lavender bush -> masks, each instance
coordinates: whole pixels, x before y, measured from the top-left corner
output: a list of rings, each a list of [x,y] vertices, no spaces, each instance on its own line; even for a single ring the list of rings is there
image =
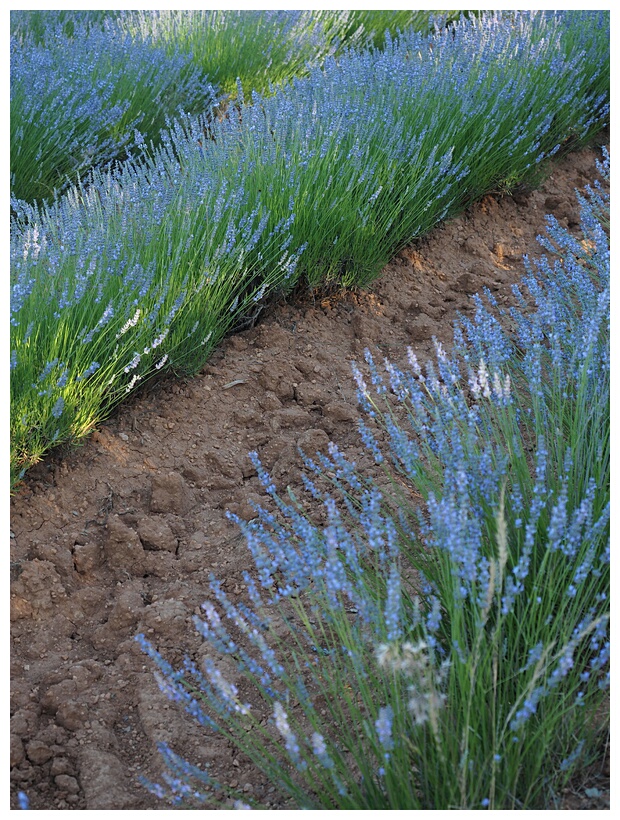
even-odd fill
[[[267,775],[285,806],[306,809],[524,809],[556,807],[560,791],[572,772],[598,752],[595,716],[609,684],[609,243],[605,230],[609,202],[597,185],[582,202],[581,237],[572,236],[549,217],[544,246],[551,255],[537,259],[523,283],[531,301],[505,315],[481,297],[475,319],[459,321],[450,355],[438,345],[436,362],[422,369],[412,353],[405,371],[386,361],[384,378],[368,352],[365,372],[354,372],[366,421],[359,423],[363,441],[389,481],[386,490],[362,474],[331,444],[329,457],[305,458],[307,498],[283,500],[254,455],[255,465],[273,504],[249,523],[239,522],[256,567],[246,575],[247,603],[233,603],[215,578],[211,579],[212,598],[194,622],[209,649],[200,668],[189,658],[175,671],[141,635],[138,641],[157,666],[161,690],[184,707],[209,732],[222,732]],[[236,808],[261,807],[261,794],[251,801],[212,779],[207,771],[163,745],[164,784],[148,784],[155,794],[186,806],[232,801]],[[217,665],[220,658],[235,662],[242,687],[227,681]],[[314,524],[311,499],[322,503],[325,524]],[[423,493],[424,507],[413,509],[411,490]]]
[[[239,146],[246,173],[274,217],[287,210],[291,196],[295,204],[294,245],[308,242],[299,270],[313,287],[331,280],[347,286],[363,286],[372,280],[400,246],[492,189],[509,187],[535,177],[543,161],[557,152],[565,141],[586,139],[608,116],[603,75],[597,88],[591,82],[599,64],[596,49],[580,52],[574,44],[563,50],[564,33],[574,38],[580,26],[572,18],[523,15],[517,29],[508,15],[461,21],[448,35],[440,31],[430,37],[411,31],[377,51],[372,49],[332,60],[268,99],[253,95],[251,107],[244,106]],[[205,149],[208,157],[218,156],[219,131],[210,131],[216,143],[197,146],[196,125],[175,147],[186,163],[201,166]],[[609,48],[601,31],[598,49]],[[588,91],[581,97],[581,76]],[[198,130],[209,131],[208,122],[202,122]]]
[[[79,188],[41,213],[36,207],[29,207],[13,246],[11,299],[12,459],[18,478],[53,442],[81,438],[104,412],[124,398],[138,384],[166,368],[189,372],[200,366],[228,330],[242,319],[252,318],[266,289],[293,276],[300,249],[290,250],[290,226],[294,213],[267,229],[267,216],[243,186],[205,175],[188,177],[179,164],[147,168],[126,164],[121,175],[97,173],[88,188]]]
[[[51,17],[40,42],[25,26],[11,37],[11,184],[13,196],[23,200],[49,199],[94,166],[123,156],[136,147],[136,130],[141,131],[141,139],[157,139],[167,117],[180,109],[201,112],[214,103],[216,94],[188,55],[156,48],[145,42],[133,41],[108,17],[98,26],[81,16]],[[65,31],[70,22],[70,35]]]
[[[60,28],[64,34],[71,37],[75,31],[76,27],[84,26],[89,29],[93,26],[103,30],[107,21],[118,16],[122,12],[111,10],[10,10],[10,34],[22,42],[31,37],[38,44],[44,44],[50,33]]]
[[[309,66],[319,66],[329,54],[333,54],[337,48],[341,17],[347,20],[351,12],[228,10],[159,10],[126,12],[121,24],[134,40],[154,43],[173,52],[179,49],[191,55],[194,62],[224,97],[236,97],[238,82],[249,96],[253,90],[265,94],[269,88],[306,72]]]
[[[573,16],[532,14],[485,16],[427,36],[411,32],[387,43],[384,51],[352,52],[265,98],[257,94],[246,104],[240,86],[238,102],[223,119],[183,116],[170,123],[157,149],[112,171],[96,170],[56,202],[43,206],[12,200],[11,265],[12,468],[16,479],[53,443],[80,437],[117,401],[146,377],[167,368],[192,373],[205,361],[214,343],[241,321],[250,321],[268,296],[287,291],[300,280],[308,285],[365,286],[375,277],[397,249],[491,189],[505,188],[534,176],[564,144],[587,139],[606,122],[608,106],[600,70],[608,55],[604,14],[591,18],[603,23],[584,34]]]

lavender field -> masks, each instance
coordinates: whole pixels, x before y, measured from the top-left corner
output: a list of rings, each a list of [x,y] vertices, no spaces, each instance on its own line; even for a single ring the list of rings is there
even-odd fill
[[[191,618],[205,651],[191,655],[160,645],[136,622],[137,643],[164,694],[187,711],[208,738],[221,738],[270,783],[270,807],[306,809],[553,809],[574,774],[605,754],[609,676],[609,151],[603,148],[593,177],[578,196],[579,222],[540,217],[541,247],[505,308],[488,288],[472,297],[472,309],[454,317],[451,343],[436,341],[433,360],[421,361],[412,347],[397,358],[370,348],[352,369],[358,404],[357,430],[363,470],[335,442],[299,453],[302,491],[272,474],[253,449],[243,474],[260,484],[263,501],[232,505],[229,516],[249,548],[240,595],[209,571],[200,610]],[[392,258],[485,197],[525,196],[552,174],[557,159],[592,142],[609,124],[609,14],[605,12],[504,12],[433,16],[417,12],[20,12],[11,15],[11,488],[27,493],[31,474],[60,447],[85,441],[106,417],[164,375],[192,381],[232,334],[247,333],[274,304],[368,290]],[[162,778],[142,777],[142,785],[165,806],[264,808],[263,796],[221,780],[184,749],[161,741]],[[23,771],[33,740],[16,733],[17,758]],[[28,781],[16,778],[20,804],[29,803]],[[143,527],[139,550],[158,550]],[[265,381],[277,402],[285,400],[277,381]],[[36,617],[36,608],[23,604],[18,619]]]

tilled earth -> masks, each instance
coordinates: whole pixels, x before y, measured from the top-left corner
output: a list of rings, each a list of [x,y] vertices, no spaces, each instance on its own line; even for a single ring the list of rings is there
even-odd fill
[[[511,286],[525,274],[521,256],[537,257],[542,252],[536,240],[548,212],[570,229],[578,229],[578,211],[574,191],[596,179],[596,146],[564,157],[540,190],[510,196],[490,195],[459,217],[400,252],[368,292],[304,297],[268,307],[256,326],[227,339],[195,379],[160,381],[147,387],[100,426],[80,449],[52,455],[32,470],[11,503],[11,806],[16,807],[16,791],[26,791],[33,809],[159,809],[167,807],[139,784],[140,774],[158,781],[162,768],[155,743],[163,740],[194,762],[207,763],[214,777],[275,809],[281,807],[272,786],[222,738],[208,736],[159,692],[150,663],[133,639],[141,631],[172,663],[204,651],[191,619],[209,595],[208,574],[219,576],[233,601],[243,595],[242,571],[252,567],[248,552],[236,526],[224,516],[227,509],[247,519],[256,515],[249,501],[263,502],[262,488],[247,454],[255,449],[280,488],[303,495],[297,446],[309,454],[325,450],[331,439],[363,469],[371,465],[356,432],[357,407],[350,363],[362,361],[364,348],[403,365],[408,345],[422,362],[433,356],[433,336],[449,345],[456,314],[473,314],[472,295],[487,286],[501,305],[511,303]],[[608,761],[567,788],[562,808],[608,809]]]

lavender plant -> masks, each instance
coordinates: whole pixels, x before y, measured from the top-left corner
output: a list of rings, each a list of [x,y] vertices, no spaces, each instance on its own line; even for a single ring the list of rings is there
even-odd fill
[[[10,10],[10,34],[22,43],[30,37],[38,44],[44,44],[50,33],[56,31],[59,27],[69,37],[73,36],[77,26],[96,27],[103,29],[105,25],[105,21],[118,16],[120,12],[112,10],[39,10]]]
[[[191,55],[194,62],[224,97],[237,96],[238,82],[248,96],[254,91],[265,94],[271,87],[306,73],[308,66],[318,66],[337,48],[341,17],[347,20],[351,12],[227,10],[128,11],[123,17],[122,26],[134,40],[154,43],[175,52],[179,49]]]
[[[97,170],[56,202],[40,207],[14,199],[11,244],[12,272],[12,465],[17,477],[53,443],[81,436],[104,412],[156,368],[192,372],[206,360],[212,345],[244,317],[248,320],[270,295],[285,292],[296,284],[364,286],[373,279],[398,248],[489,190],[530,178],[566,141],[585,139],[605,123],[609,106],[591,78],[608,53],[604,26],[583,35],[591,50],[579,51],[579,30],[568,17],[572,46],[564,51],[565,17],[531,13],[519,16],[485,15],[428,36],[410,32],[386,44],[385,51],[352,52],[265,98],[257,94],[246,104],[240,84],[237,104],[222,118],[184,116],[170,122],[157,149],[112,171]]]
[[[157,165],[148,168],[128,163],[120,174],[95,172],[88,187],[76,187],[69,195],[41,211],[37,206],[17,205],[24,212],[13,242],[11,307],[12,461],[15,481],[54,442],[80,439],[105,412],[143,381],[166,368],[181,373],[196,370],[231,327],[253,316],[265,291],[293,276],[300,250],[289,250],[292,214],[267,230],[267,214],[242,185],[207,176],[189,176],[171,159],[167,166]]]
[[[212,599],[194,621],[208,648],[201,668],[189,658],[175,671],[141,635],[138,641],[157,666],[161,690],[188,710],[208,732],[222,732],[264,772],[290,806],[307,809],[521,809],[553,807],[563,784],[597,750],[593,721],[609,683],[609,243],[604,227],[609,205],[600,188],[582,200],[582,236],[573,237],[550,218],[544,245],[554,257],[537,260],[524,282],[532,301],[506,315],[480,301],[475,318],[457,325],[450,355],[438,345],[436,362],[422,369],[411,352],[407,371],[385,361],[385,380],[368,352],[366,376],[356,369],[360,403],[367,417],[361,435],[392,487],[381,491],[331,444],[329,457],[306,458],[308,494],[323,505],[325,524],[316,524],[305,499],[282,499],[255,455],[255,466],[273,505],[248,523],[239,521],[255,564],[254,574],[245,573],[248,603],[234,603],[212,576]],[[234,801],[235,808],[261,807],[260,795],[248,802],[164,745],[165,784],[148,784],[155,794],[185,805]],[[222,677],[217,659],[236,662],[244,693]],[[424,494],[425,506],[413,510],[411,489]]]
[[[377,48],[383,48],[387,37],[394,38],[400,33],[412,29],[425,33],[436,25],[444,26],[453,23],[459,19],[462,14],[469,15],[473,12],[449,11],[437,11],[432,14],[426,11],[415,10],[399,10],[395,11],[375,10],[356,10],[349,12],[349,17],[339,20],[339,34],[341,43],[347,48],[354,44],[356,48],[360,40],[366,45],[371,45]]]
[[[181,109],[201,112],[215,102],[215,93],[188,55],[156,48],[148,43],[131,41],[110,17],[97,27],[78,15],[67,19],[52,17],[40,41],[27,31],[11,36],[11,183],[13,196],[23,200],[49,199],[95,165],[123,157],[136,147],[136,129],[140,130],[142,139],[157,139],[167,117]],[[64,33],[69,25],[71,34]]]

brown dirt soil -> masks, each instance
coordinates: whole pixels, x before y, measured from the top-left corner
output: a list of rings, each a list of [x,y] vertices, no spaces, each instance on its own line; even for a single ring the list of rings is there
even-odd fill
[[[365,347],[402,365],[409,345],[423,361],[433,356],[433,335],[448,345],[457,312],[472,315],[472,295],[487,286],[502,305],[511,302],[510,286],[524,275],[522,256],[542,253],[535,236],[543,231],[545,213],[555,213],[561,224],[575,230],[579,219],[574,191],[595,179],[599,148],[589,148],[562,159],[539,190],[511,196],[489,195],[462,215],[401,251],[368,292],[304,298],[269,306],[258,325],[227,339],[196,378],[152,383],[103,423],[79,449],[52,455],[33,468],[11,504],[11,805],[16,807],[16,791],[26,791],[33,809],[159,809],[167,807],[138,784],[140,773],[159,781],[162,768],[155,742],[163,740],[194,762],[208,763],[213,776],[277,808],[273,787],[222,738],[211,739],[160,693],[150,664],[132,638],[142,631],[173,664],[189,653],[200,656],[200,642],[191,619],[208,596],[208,573],[215,572],[234,601],[243,590],[241,574],[252,563],[238,530],[224,515],[227,508],[246,519],[255,516],[249,500],[262,501],[262,488],[246,453],[255,448],[279,487],[303,494],[297,445],[312,455],[332,440],[364,470],[371,463],[358,439],[356,398],[350,363],[362,361]],[[608,762],[566,792],[565,808],[609,808]]]

